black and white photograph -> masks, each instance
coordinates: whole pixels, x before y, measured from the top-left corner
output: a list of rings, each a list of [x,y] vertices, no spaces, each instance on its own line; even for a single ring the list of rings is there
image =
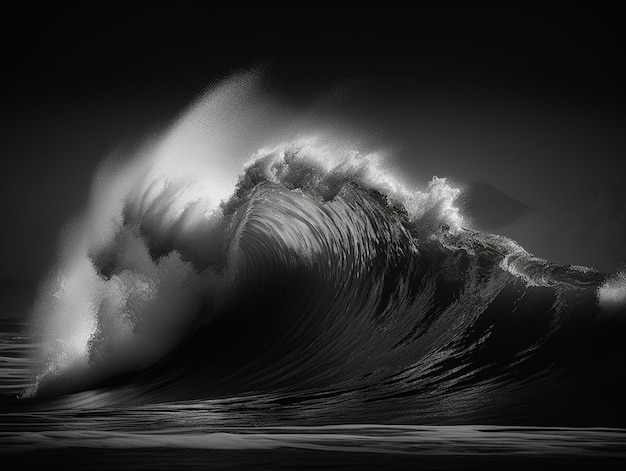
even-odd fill
[[[2,469],[131,470],[431,470],[622,469],[626,464],[626,98],[624,13],[618,3],[443,1],[411,4],[223,4],[168,3],[16,5],[4,10],[1,35],[0,212],[0,459]]]

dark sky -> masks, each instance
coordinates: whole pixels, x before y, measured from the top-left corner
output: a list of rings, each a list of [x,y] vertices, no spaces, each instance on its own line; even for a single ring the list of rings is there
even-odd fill
[[[340,97],[335,113],[352,122],[374,141],[396,148],[396,161],[420,184],[437,175],[465,181],[474,179],[487,182],[528,203],[538,206],[570,187],[586,182],[601,184],[624,179],[624,37],[622,15],[607,4],[551,7],[523,2],[440,2],[434,7],[406,10],[385,6],[341,8],[317,4],[252,7],[238,5],[229,11],[183,6],[178,2],[162,7],[149,6],[113,9],[106,5],[77,8],[34,8],[5,15],[2,33],[2,120],[0,146],[3,166],[0,202],[3,219],[0,277],[38,278],[50,265],[59,229],[85,203],[93,170],[113,149],[132,147],[164,127],[209,85],[239,70],[263,65],[268,89],[295,108],[307,109],[334,90]]]

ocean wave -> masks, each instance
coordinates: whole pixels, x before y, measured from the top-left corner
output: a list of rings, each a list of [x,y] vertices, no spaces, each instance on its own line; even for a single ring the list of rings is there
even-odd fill
[[[254,81],[248,76],[220,86],[206,96],[161,139],[127,162],[107,163],[98,175],[86,214],[67,231],[57,270],[43,285],[34,317],[36,336],[42,340],[33,374],[35,385],[23,397],[47,397],[91,389],[114,388],[140,401],[168,401],[259,393],[272,395],[279,404],[297,404],[304,418],[340,410],[345,417],[391,419],[475,415],[482,420],[564,417],[597,393],[581,382],[605,373],[613,376],[625,350],[616,340],[624,330],[601,314],[604,308],[624,313],[623,279],[610,280],[600,272],[555,264],[532,256],[514,241],[501,236],[470,230],[454,203],[461,191],[437,176],[423,189],[412,189],[386,168],[380,154],[356,152],[347,139],[298,132],[295,139],[284,139],[284,128],[272,133],[266,122],[260,132],[254,124],[264,121]],[[617,387],[594,417],[575,420],[604,420],[617,410],[614,420],[624,420]],[[604,366],[590,375],[596,353]],[[245,154],[255,139],[258,149]],[[560,402],[549,395],[557,389]]]

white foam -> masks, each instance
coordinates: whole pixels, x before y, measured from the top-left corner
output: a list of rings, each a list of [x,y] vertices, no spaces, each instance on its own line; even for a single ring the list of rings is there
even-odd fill
[[[95,178],[89,202],[83,216],[65,229],[57,269],[45,281],[34,312],[35,332],[42,340],[36,377],[37,390],[72,391],[111,374],[142,368],[157,360],[179,340],[201,302],[205,303],[219,290],[220,276],[208,269],[199,276],[190,260],[185,260],[175,251],[158,260],[152,260],[144,238],[135,228],[126,226],[126,218],[134,216],[137,224],[149,224],[153,237],[170,238],[179,245],[201,245],[200,256],[210,260],[213,252],[222,250],[221,238],[213,235],[224,229],[219,223],[221,216],[220,202],[232,192],[243,162],[256,148],[252,147],[280,121],[278,112],[268,119],[266,101],[258,92],[259,78],[256,73],[237,76],[206,94],[160,139],[148,145],[136,155],[121,159],[110,159],[101,166]],[[112,251],[117,269],[109,278],[102,276],[93,262],[93,256]]]
[[[622,271],[607,279],[598,289],[597,296],[599,306],[606,311],[611,312],[626,311],[626,272]]]
[[[386,155],[375,152],[364,154],[357,151],[340,138],[313,135],[259,150],[246,165],[246,174],[240,182],[240,186],[246,186],[246,179],[260,179],[287,187],[302,189],[307,193],[327,198],[332,197],[338,193],[343,185],[349,182],[357,183],[360,187],[377,191],[385,195],[392,203],[401,204],[408,212],[410,217],[426,231],[430,229],[435,230],[445,223],[450,231],[458,231],[464,224],[463,218],[454,203],[461,191],[447,183],[446,178],[433,177],[425,191],[417,188],[411,189],[396,175],[389,169],[384,166]]]

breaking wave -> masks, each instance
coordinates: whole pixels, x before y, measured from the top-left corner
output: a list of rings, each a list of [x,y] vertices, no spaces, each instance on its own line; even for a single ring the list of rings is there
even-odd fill
[[[42,287],[35,315],[36,336],[42,339],[33,386],[24,396],[42,398],[87,390],[116,391],[115,399],[151,402],[255,395],[251,402],[285,406],[305,421],[331,417],[340,410],[342,421],[431,420],[624,424],[622,365],[624,357],[624,276],[611,277],[587,268],[554,264],[532,256],[511,239],[470,229],[453,203],[461,191],[437,176],[424,189],[413,189],[389,170],[380,154],[354,151],[354,143],[334,132],[304,132],[302,126],[280,117],[268,120],[268,104],[261,98],[255,73],[233,79],[210,92],[163,137],[129,161],[111,160],[100,169],[85,215],[67,229],[57,269]]]

